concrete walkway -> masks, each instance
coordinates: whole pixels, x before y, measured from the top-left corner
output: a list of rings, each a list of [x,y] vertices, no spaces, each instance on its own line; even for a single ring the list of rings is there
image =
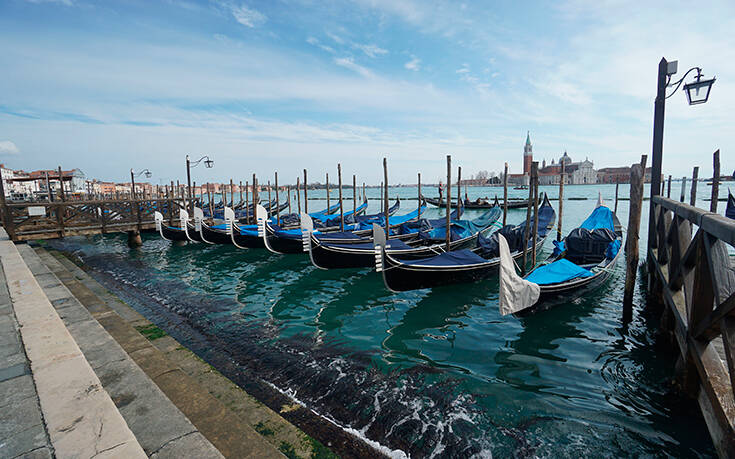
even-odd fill
[[[6,425],[24,421],[24,414],[18,409],[23,400],[31,400],[26,402],[32,425],[26,430],[19,432],[11,427],[3,440],[3,446],[15,441],[13,456],[27,452],[41,456],[54,454],[59,457],[146,457],[145,453],[74,340],[4,230],[0,228],[0,258],[14,315],[16,322],[5,318],[6,323],[11,323],[14,331],[18,326],[27,361],[17,360],[16,365],[30,363],[30,371],[36,389],[34,395],[29,386],[18,387],[14,384],[5,386],[2,402],[9,409],[3,409],[4,416],[12,418]],[[45,425],[44,434],[38,428],[38,413],[32,405],[37,395],[41,416]],[[36,434],[24,441],[19,434],[35,430]],[[12,380],[22,376],[25,371],[22,367],[9,370],[22,373]]]
[[[114,311],[109,310],[99,301],[90,303],[90,308],[85,307],[42,261],[32,248],[23,244],[17,246],[20,253],[101,381],[104,389],[109,393],[130,428],[148,456],[159,458],[195,457],[202,458],[221,458],[221,454],[171,401],[97,320],[121,320]],[[148,346],[147,341],[133,330],[137,334],[136,347],[143,348]]]
[[[284,458],[283,454],[250,426],[243,422],[204,387],[191,378],[176,364],[170,360],[135,328],[136,325],[151,324],[145,318],[122,303],[112,304],[103,300],[72,273],[79,270],[65,259],[67,266],[47,252],[40,249],[37,254],[27,245],[23,250],[24,256],[31,264],[34,257],[40,258],[43,263],[62,283],[74,300],[88,311],[150,379],[214,446],[226,457],[249,458]]]
[[[19,326],[15,317],[3,269],[0,263],[0,457],[10,457],[47,458],[52,456],[52,447],[44,424],[37,392],[30,371],[30,363],[27,359],[20,335]]]

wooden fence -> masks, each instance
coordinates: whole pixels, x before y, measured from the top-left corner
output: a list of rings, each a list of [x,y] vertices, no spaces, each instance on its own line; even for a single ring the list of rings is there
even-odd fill
[[[673,334],[680,352],[678,367],[682,370],[684,388],[697,398],[717,450],[721,457],[735,457],[735,325],[735,271],[727,247],[735,248],[735,222],[720,215],[660,196],[654,196],[652,201],[655,229],[649,242],[648,260],[649,280],[649,293],[665,305],[661,326]]]
[[[56,238],[67,236],[96,234],[112,232],[138,231],[155,228],[154,213],[157,209],[172,224],[179,219],[179,209],[184,208],[185,200],[181,198],[162,198],[156,199],[100,200],[43,202],[33,203],[3,203],[1,210],[3,225],[13,241]]]

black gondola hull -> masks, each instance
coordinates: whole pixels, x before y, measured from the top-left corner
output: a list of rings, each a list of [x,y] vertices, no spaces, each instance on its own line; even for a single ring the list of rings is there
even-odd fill
[[[232,244],[232,240],[229,234],[219,230],[213,229],[206,225],[202,225],[202,233],[203,239],[207,242],[217,244]]]
[[[186,236],[185,232],[183,230],[174,228],[164,225],[162,225],[161,228],[162,238],[173,241],[187,241],[189,240]]]

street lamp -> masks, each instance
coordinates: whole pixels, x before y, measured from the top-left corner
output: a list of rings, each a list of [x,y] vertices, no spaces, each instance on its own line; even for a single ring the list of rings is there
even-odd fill
[[[135,189],[135,180],[134,182],[135,177],[145,174],[145,178],[149,178],[153,175],[152,174],[147,168],[142,170],[137,173],[136,174],[132,168],[130,169],[131,179],[131,191],[133,200],[137,199],[136,198]]]
[[[663,57],[659,63],[658,72],[657,95],[655,100],[653,138],[651,187],[650,192],[651,199],[660,194],[661,190],[661,178],[665,106],[665,100],[674,95],[682,85],[685,78],[693,71],[697,70],[696,80],[683,85],[689,105],[697,105],[707,102],[715,78],[707,80],[702,80],[701,67],[694,67],[688,70],[682,78],[672,83],[670,78],[678,71],[678,61],[669,62]],[[656,226],[655,222],[654,207],[651,203],[649,215],[649,226],[648,241],[653,240]],[[666,94],[667,87],[674,87],[670,94]]]
[[[204,159],[204,164],[206,168],[212,168],[215,162],[206,155],[195,161],[191,162],[188,154],[186,157],[187,174],[188,196],[190,211],[193,216],[194,208],[192,197],[191,178],[190,168],[198,166]]]

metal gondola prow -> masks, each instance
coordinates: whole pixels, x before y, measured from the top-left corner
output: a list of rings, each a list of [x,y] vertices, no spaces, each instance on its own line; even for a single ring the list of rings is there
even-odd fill
[[[268,218],[268,213],[266,209],[262,205],[258,204],[256,207],[256,216],[258,232],[258,236],[262,238],[265,246],[270,252],[277,253],[270,245],[268,240],[267,229],[266,227]]]
[[[311,253],[311,235],[313,231],[313,222],[311,218],[308,214],[302,212],[300,215],[300,225],[302,232],[302,238],[303,248],[304,252]]]
[[[384,263],[384,251],[387,239],[386,240],[385,230],[380,226],[374,223],[373,224],[373,234],[375,257],[375,262],[376,272],[380,273],[383,271]]]
[[[199,234],[202,241],[209,244],[213,244],[215,242],[209,241],[205,238],[204,233],[202,228],[203,226],[204,214],[202,209],[198,207],[194,207],[194,217],[195,229]]]
[[[163,239],[168,240],[164,235],[162,225],[163,227],[163,221],[164,217],[163,216],[160,212],[156,211],[155,210],[154,215],[156,229],[159,233]]]
[[[183,229],[188,240],[192,242],[198,242],[198,241],[192,238],[189,234],[188,228],[189,222],[189,212],[184,209],[180,209],[180,222],[182,229]]]

